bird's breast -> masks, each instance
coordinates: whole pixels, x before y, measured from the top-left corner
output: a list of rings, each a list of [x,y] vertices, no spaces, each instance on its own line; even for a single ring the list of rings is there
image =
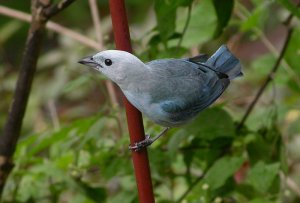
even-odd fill
[[[164,111],[161,107],[160,103],[154,103],[152,98],[150,94],[144,93],[136,93],[128,91],[123,91],[126,97],[130,102],[133,106],[134,106],[151,120],[156,123],[163,126],[170,127],[175,125],[172,125],[172,121],[170,119],[170,115]]]
[[[186,123],[189,119],[178,117],[177,115],[173,115],[164,111],[162,108],[160,103],[153,102],[153,100],[151,96],[145,93],[136,94],[129,91],[123,91],[126,97],[130,102],[133,105],[147,117],[154,122],[160,125],[167,127],[174,127],[179,126]]]

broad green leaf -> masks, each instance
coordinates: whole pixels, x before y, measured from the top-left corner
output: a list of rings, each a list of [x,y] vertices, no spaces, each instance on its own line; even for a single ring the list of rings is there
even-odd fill
[[[267,164],[263,162],[258,162],[257,164],[250,169],[247,177],[246,182],[250,184],[259,192],[263,193],[267,192],[270,187],[271,187],[273,182],[274,182],[275,178],[279,176],[280,163]]]
[[[263,127],[259,129],[257,134],[255,134],[255,139],[251,140],[247,145],[247,151],[249,155],[250,162],[254,165],[255,163],[263,160],[267,162],[277,160],[281,159],[280,158],[280,145],[282,144],[281,137],[280,133],[276,126],[274,125],[275,126]]]
[[[191,4],[193,0],[178,0],[174,1],[166,0],[155,0],[154,4],[155,14],[156,12],[157,27],[158,29],[163,42],[167,40],[175,31],[176,26],[175,21],[176,23],[176,13],[177,9],[180,5],[185,7]]]
[[[177,5],[173,3],[175,2],[164,0],[155,0],[154,7],[156,15],[157,25],[157,27],[161,36],[162,40],[165,40],[172,35],[175,31],[175,25],[176,15]]]
[[[186,137],[184,133],[185,131],[183,130],[177,130],[176,132],[172,133],[169,132],[167,133],[171,135],[167,145],[168,147],[168,151],[172,153],[175,153],[176,151],[180,146],[182,142],[187,140],[187,135]]]
[[[281,3],[284,7],[290,11],[293,15],[297,16],[297,18],[300,18],[300,10],[294,3],[293,4],[291,0],[277,0],[277,2]]]
[[[257,193],[253,187],[251,185],[242,183],[243,184],[237,184],[235,188],[236,191],[241,194],[248,199],[255,199],[253,198],[257,197]]]
[[[209,108],[200,113],[198,117],[191,123],[185,126],[184,127],[184,128],[188,133],[193,134],[198,137],[202,139],[211,140],[222,137],[231,137],[235,136],[235,130],[234,123],[231,116],[224,110],[220,108],[215,107],[213,108]]]
[[[268,200],[261,198],[257,198],[252,200],[248,203],[275,203]]]
[[[272,202],[266,199],[262,198],[259,198],[252,200],[248,203],[275,203],[273,202]]]
[[[110,178],[117,176],[115,175],[123,174],[131,170],[131,165],[129,157],[128,158],[122,157],[115,157],[115,153],[113,153],[110,151],[101,151],[101,154],[96,158],[100,160],[97,160],[100,167],[101,173],[104,179],[112,179]],[[92,157],[95,158],[97,157]]]
[[[176,2],[178,6],[184,6],[185,7],[190,5],[193,1],[194,0],[177,0],[177,2]]]
[[[187,49],[182,47],[172,47],[168,48],[165,52],[162,52],[158,53],[157,57],[160,58],[178,58],[182,56],[183,54],[187,52]]]
[[[193,47],[205,42],[211,39],[216,28],[216,25],[217,19],[213,5],[211,0],[202,0],[197,4],[193,5],[191,15],[190,21],[185,34],[181,45],[187,48]],[[186,15],[178,15],[178,18],[176,22],[177,28],[176,26],[176,31],[180,33],[181,33],[183,29],[186,22]]]
[[[101,187],[92,187],[87,184],[83,182],[79,182],[79,185],[83,190],[87,196],[88,197],[96,202],[104,202],[106,198],[106,192],[105,188]]]
[[[137,202],[136,200],[137,196],[136,192],[126,191],[122,191],[124,192],[120,192],[116,195],[108,199],[107,198],[107,203],[130,203]]]
[[[41,183],[41,181],[31,174],[27,173],[27,174],[23,176],[19,183],[18,189],[16,195],[16,199],[21,202],[25,202],[30,201],[28,200],[38,194],[36,192],[39,187],[39,193],[41,193],[42,189],[40,186],[42,186]]]
[[[241,6],[241,12],[245,13],[247,18],[243,21],[241,23],[240,30],[244,32],[249,31],[249,30],[263,27],[264,24],[266,20],[265,19],[269,18],[269,10],[271,3],[271,1],[263,1],[261,2],[257,2],[257,4],[250,13],[246,7]]]
[[[212,166],[208,171],[204,179],[204,182],[207,183],[212,190],[216,189],[222,186],[226,181],[229,178],[238,170],[243,163],[244,162],[244,158],[240,157],[232,157],[226,156],[222,158],[221,158],[215,162]]]
[[[33,146],[32,145],[29,151],[30,155],[32,155],[36,153],[38,153],[45,149],[54,143],[64,139],[70,135],[70,133],[75,132],[79,134],[86,132],[90,127],[97,120],[97,117],[87,118],[75,121],[70,125],[66,127],[64,127],[60,130],[51,134],[42,134],[40,138],[40,141]]]
[[[91,153],[90,155],[89,151],[84,150],[80,150],[78,159],[77,163],[78,161],[78,167],[85,167],[89,166],[91,158]]]
[[[234,0],[213,0],[213,4],[215,9],[218,21],[217,22],[217,26],[214,35],[215,38],[221,35],[223,31],[223,30],[227,25],[230,19],[232,11],[233,11],[234,4]]]
[[[55,159],[54,162],[57,168],[58,168],[62,169],[67,170],[69,166],[73,163],[74,163],[75,159],[75,154],[74,156],[75,152],[73,151],[69,150],[67,151],[63,154]]]

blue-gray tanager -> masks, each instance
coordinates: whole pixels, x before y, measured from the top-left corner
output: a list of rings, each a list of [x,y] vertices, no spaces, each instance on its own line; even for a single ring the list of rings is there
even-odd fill
[[[242,75],[240,62],[228,49],[224,44],[209,58],[205,55],[200,55],[192,58],[176,59],[160,59],[144,63],[135,56],[125,51],[113,50],[106,50],[80,60],[79,63],[90,66],[102,73],[118,85],[121,89],[127,98],[136,108],[153,121],[158,124],[167,127],[164,131],[152,139],[148,135],[145,140],[130,147],[129,149],[138,150],[153,143],[157,139],[166,132],[169,127],[179,126],[188,122],[194,118],[198,113],[213,103],[225,90],[232,79]]]

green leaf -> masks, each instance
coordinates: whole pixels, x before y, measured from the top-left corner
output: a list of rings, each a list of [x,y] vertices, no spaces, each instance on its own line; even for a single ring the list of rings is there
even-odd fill
[[[292,79],[291,80],[292,77],[296,78],[297,77],[299,81],[300,69],[300,63],[299,58],[300,54],[299,50],[300,44],[300,39],[299,37],[300,33],[300,29],[296,27],[295,27],[294,31],[291,37],[290,42],[288,46],[285,54],[285,58],[287,62],[291,67],[291,68],[294,72],[295,75],[288,74],[290,79],[289,83],[289,87],[298,92],[299,93],[300,93],[300,89],[298,84]],[[298,77],[296,76],[297,74],[298,76]]]
[[[78,120],[74,122],[70,125],[66,127],[61,128],[60,130],[51,134],[42,134],[40,140],[41,141],[37,141],[36,145],[30,147],[28,152],[30,156],[40,152],[44,150],[53,144],[59,141],[64,139],[69,136],[75,133],[78,135],[86,132],[95,121],[97,121],[97,117],[92,117],[90,118],[86,118]]]
[[[186,7],[190,5],[193,1],[194,0],[177,0],[178,7],[179,6],[181,6]]]
[[[85,193],[88,197],[96,202],[104,202],[106,198],[106,192],[105,188],[101,187],[92,187],[87,184],[83,182],[78,182],[80,186],[84,191]]]
[[[276,177],[278,177],[279,173],[280,165],[279,163],[267,164],[261,161],[262,162],[258,162],[254,167],[250,169],[246,182],[250,184],[259,192],[264,193],[268,191],[268,190],[272,185],[272,184]]]
[[[173,132],[169,132],[167,133],[171,135],[167,145],[168,149],[168,150],[170,153],[175,153],[178,148],[180,147],[181,143],[182,143],[187,140],[187,136],[185,136],[185,131],[183,130],[176,130],[178,131],[171,133]],[[172,128],[171,130],[173,130]],[[172,154],[174,155],[176,154]]]
[[[176,25],[175,23],[176,19],[176,12],[178,7],[181,6],[185,6],[183,7],[189,6],[192,2],[193,0],[165,0],[155,0],[154,5],[154,9],[156,14],[157,26],[158,29],[161,37],[164,41],[170,37],[175,31]]]
[[[107,200],[108,203],[134,203],[139,201],[134,201],[137,197],[137,196],[136,192],[124,191],[125,192],[121,192],[116,195],[112,197]]]
[[[162,52],[158,53],[157,58],[178,58],[182,56],[183,54],[187,52],[187,49],[182,47],[170,47],[164,52]]]
[[[85,167],[89,166],[89,165],[91,161],[91,155],[89,151],[84,150],[80,150],[78,160],[78,167]]]
[[[215,39],[216,38],[222,34],[223,30],[227,25],[230,19],[232,11],[233,11],[234,4],[234,0],[213,0],[214,9],[215,9],[218,21],[217,26],[214,35]]]
[[[213,165],[208,171],[205,177],[205,181],[209,186],[212,190],[216,189],[220,187],[225,184],[226,180],[232,176],[241,166],[244,161],[244,158],[240,157],[231,157],[225,156],[227,157],[223,157],[216,161]]]
[[[296,18],[300,18],[300,9],[294,4],[289,0],[276,0],[280,3],[294,15],[298,17]]]
[[[211,0],[202,0],[199,4],[193,5],[190,21],[189,23],[185,34],[181,45],[188,48],[193,47],[197,45],[205,42],[211,39],[216,28],[217,17],[216,17],[214,8]],[[185,25],[186,21],[186,15],[179,15],[177,20],[176,23],[177,26],[176,31],[181,33]]]
[[[1,30],[0,43],[1,45],[7,41],[8,41],[8,39],[14,35],[14,34],[18,32],[18,31],[22,25],[22,23],[16,20],[12,20],[8,22],[2,26],[1,25]]]
[[[241,22],[241,31],[245,32],[250,30],[252,29],[259,28],[263,29],[263,26],[266,21],[269,17],[269,11],[270,9],[271,1],[261,1],[257,2],[251,13],[248,13],[248,9],[246,7],[242,7],[243,12],[246,13],[247,13],[247,19]]]
[[[211,140],[222,137],[231,137],[235,136],[235,132],[234,123],[231,116],[225,111],[224,110],[220,108],[214,107],[215,108],[210,108],[200,113],[198,117],[191,123],[185,126],[184,128],[188,133],[193,134],[197,136],[202,139]]]
[[[279,130],[275,127],[277,126],[272,126],[268,127],[264,127],[260,128],[257,134],[254,134],[254,139],[249,142],[247,146],[247,151],[249,155],[250,162],[253,164],[257,163],[256,162],[264,160],[264,161],[268,162],[281,159],[280,158],[280,145],[282,145],[281,136]]]
[[[54,161],[57,168],[63,169],[67,170],[69,166],[73,163],[74,163],[75,158],[74,151],[70,151],[72,150],[68,151],[67,151],[63,154],[55,159]]]
[[[262,198],[257,198],[252,200],[248,203],[274,203],[270,201]]]
[[[173,3],[175,2],[164,0],[155,0],[154,7],[156,15],[157,25],[160,35],[163,40],[165,40],[172,35],[175,31],[175,25],[176,15],[177,5]]]

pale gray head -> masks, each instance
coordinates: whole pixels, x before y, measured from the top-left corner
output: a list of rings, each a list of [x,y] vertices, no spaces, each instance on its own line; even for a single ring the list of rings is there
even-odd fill
[[[79,61],[79,63],[90,66],[107,76],[110,79],[119,85],[125,82],[129,76],[129,80],[140,71],[147,66],[135,56],[129,53],[124,51],[114,50],[107,50],[98,53],[92,56],[86,57]]]

